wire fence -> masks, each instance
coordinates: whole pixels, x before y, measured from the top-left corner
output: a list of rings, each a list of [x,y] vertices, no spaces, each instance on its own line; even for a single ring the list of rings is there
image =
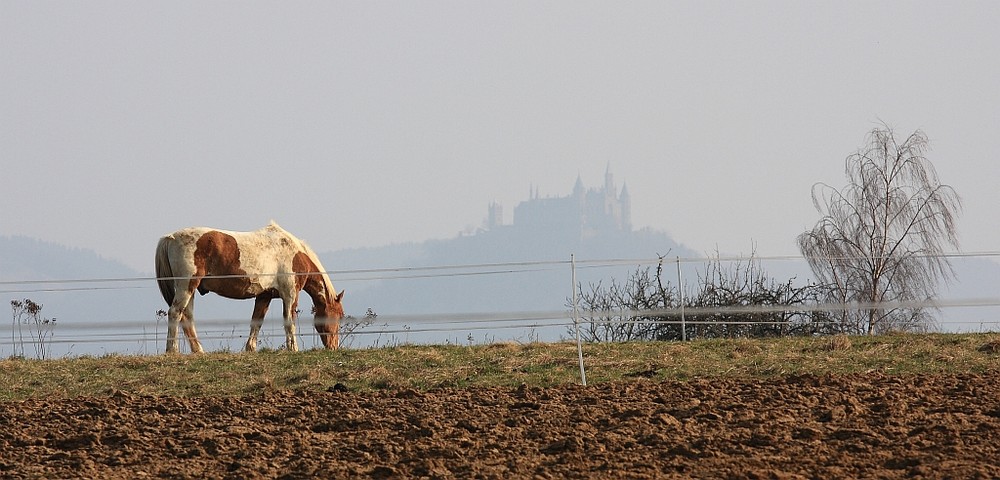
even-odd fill
[[[675,264],[703,264],[710,261],[727,262],[804,261],[805,257],[798,255],[764,256],[720,256],[707,257],[660,257],[570,260],[558,260],[482,263],[344,270],[329,270],[323,273],[341,280],[363,281],[449,277],[563,270],[572,265],[579,269],[598,268],[617,266],[644,266],[668,263]],[[158,280],[190,279],[187,277],[166,277],[140,276],[129,277],[23,280],[0,280],[0,294],[66,291],[84,291],[138,289],[153,288],[152,283]],[[984,251],[980,252],[959,252],[936,255],[913,255],[914,258],[941,258],[950,259],[967,258],[1000,259],[1000,251]],[[212,275],[203,277],[211,279],[243,278],[247,275]],[[294,273],[254,274],[255,277],[281,276],[296,276]],[[851,257],[821,257],[824,261],[847,260]],[[71,286],[88,284],[97,286]],[[140,283],[145,285],[126,285]]]
[[[369,311],[370,315],[356,314],[342,321],[342,344],[349,348],[368,348],[414,343],[444,343],[473,344],[503,341],[558,341],[571,339],[571,330],[580,322],[615,322],[619,324],[680,325],[693,329],[706,325],[782,325],[777,321],[709,320],[709,316],[727,317],[787,312],[831,312],[877,308],[934,309],[950,313],[938,320],[941,330],[994,331],[1000,329],[1000,275],[992,276],[1000,267],[994,260],[1000,258],[1000,252],[946,253],[947,259],[985,261],[985,279],[975,279],[974,289],[954,289],[932,300],[867,304],[854,302],[787,305],[751,305],[618,310],[573,309],[571,298],[588,284],[607,281],[631,270],[648,267],[676,268],[679,288],[682,269],[688,279],[708,262],[741,264],[760,262],[770,265],[805,262],[802,256],[727,256],[680,258],[632,258],[504,262],[327,271],[336,284],[364,290],[365,285],[398,283],[397,291],[420,290],[426,286],[419,282],[445,280],[462,284],[481,278],[498,279],[506,287],[523,283],[533,289],[531,279],[543,276],[550,299],[547,308],[519,308],[515,297],[506,308],[487,311],[431,311],[413,313]],[[30,355],[36,343],[47,343],[47,357],[117,353],[146,355],[162,352],[166,331],[166,318],[153,312],[167,308],[160,298],[155,277],[1,280],[0,293],[13,300],[44,297],[45,308],[37,318],[13,318],[0,333],[0,356]],[[229,300],[218,299],[219,308],[197,315],[199,337],[209,350],[241,350],[249,327],[249,310],[243,301],[220,307]],[[260,334],[261,347],[274,349],[283,344],[284,333],[281,321],[269,320]],[[318,348],[322,345],[309,319],[297,321],[303,348]],[[65,313],[90,304],[105,304],[86,317]],[[114,304],[131,297],[141,297],[141,306],[131,310]],[[51,318],[45,317],[56,307],[63,307]],[[580,280],[574,279],[578,271],[589,273]],[[497,291],[483,291],[482,296],[497,295]]]

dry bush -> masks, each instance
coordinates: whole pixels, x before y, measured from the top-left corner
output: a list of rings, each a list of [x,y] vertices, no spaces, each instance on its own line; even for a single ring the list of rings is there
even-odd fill
[[[754,356],[763,353],[763,350],[759,343],[759,342],[748,339],[738,339],[733,342],[733,350],[727,355],[731,358],[738,359]]]
[[[850,350],[853,345],[849,337],[841,334],[842,335],[837,335],[831,336],[827,342],[826,346],[826,350],[831,351],[843,351]]]

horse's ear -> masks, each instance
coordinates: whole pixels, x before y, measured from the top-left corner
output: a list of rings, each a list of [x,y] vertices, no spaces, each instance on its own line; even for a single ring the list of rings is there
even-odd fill
[[[344,296],[345,290],[343,290],[338,294],[336,295],[335,300],[338,302],[340,302]]]

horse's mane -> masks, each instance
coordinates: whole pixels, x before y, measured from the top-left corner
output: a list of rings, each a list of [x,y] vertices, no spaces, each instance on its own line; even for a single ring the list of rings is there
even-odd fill
[[[337,293],[328,274],[319,259],[318,256],[304,240],[297,237],[286,231],[272,219],[269,224],[265,229],[274,229],[286,235],[295,241],[317,267],[324,283],[324,287],[330,300],[336,297]]]

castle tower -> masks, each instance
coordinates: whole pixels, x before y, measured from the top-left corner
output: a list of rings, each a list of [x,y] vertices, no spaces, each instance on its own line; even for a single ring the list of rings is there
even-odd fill
[[[621,213],[620,222],[620,227],[624,230],[631,231],[631,202],[630,195],[627,188],[627,184],[623,183],[623,187],[620,196],[620,201],[619,199]]]
[[[489,205],[486,229],[491,230],[503,226],[503,207],[497,200],[493,200]]]
[[[585,193],[585,189],[582,180],[581,176],[578,174],[573,190],[573,196],[577,196],[577,197],[581,196]]]
[[[613,175],[610,170],[610,161],[606,167],[604,191],[603,190],[604,197],[604,213],[613,217],[617,215],[617,207],[616,189],[614,185]]]
[[[581,215],[580,223],[585,223],[586,213],[587,192],[584,186],[580,175],[579,173],[573,189],[572,197],[576,202]]]

